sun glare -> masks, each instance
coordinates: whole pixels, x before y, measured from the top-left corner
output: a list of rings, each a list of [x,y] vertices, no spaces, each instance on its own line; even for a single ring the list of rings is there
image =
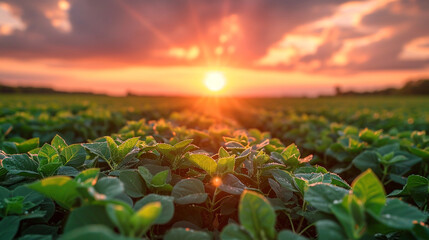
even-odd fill
[[[205,78],[204,82],[207,88],[212,91],[215,92],[219,91],[223,89],[226,83],[226,79],[223,73],[221,72],[208,72],[205,77]]]

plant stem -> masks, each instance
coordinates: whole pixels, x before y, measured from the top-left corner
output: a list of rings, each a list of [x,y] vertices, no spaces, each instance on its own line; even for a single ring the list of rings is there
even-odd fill
[[[297,230],[299,232],[301,230],[303,222],[304,222],[304,217],[301,217]],[[304,212],[306,208],[307,204],[304,200],[302,207],[302,211]]]
[[[292,231],[295,233],[296,232],[294,226],[293,222],[289,214],[286,213],[286,215],[288,218],[291,225]]]
[[[305,232],[310,228],[314,226],[316,224],[313,223],[311,224],[306,227],[300,232],[297,234],[301,235]]]

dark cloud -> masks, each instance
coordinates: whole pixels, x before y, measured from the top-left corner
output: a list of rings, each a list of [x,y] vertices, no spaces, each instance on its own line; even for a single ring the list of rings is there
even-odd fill
[[[294,32],[299,27],[333,15],[343,0],[300,1],[294,0],[225,0],[221,1],[183,0],[70,0],[71,6],[67,14],[71,28],[71,32],[64,32],[53,26],[52,20],[46,16],[53,13],[59,15],[66,13],[60,11],[57,0],[2,0],[11,6],[26,26],[25,30],[17,30],[7,36],[0,36],[0,47],[1,57],[17,59],[35,59],[50,58],[62,60],[67,64],[72,64],[88,66],[158,65],[202,65],[216,58],[214,50],[218,46],[223,46],[225,52],[230,45],[235,52],[222,59],[232,66],[253,68],[255,62],[266,54],[269,48],[282,39],[285,34]],[[408,68],[423,68],[429,61],[402,61],[398,57],[405,44],[416,38],[429,35],[429,31],[426,25],[429,20],[429,5],[427,0],[402,0],[391,3],[384,7],[368,14],[362,18],[360,25],[373,30],[364,32],[357,28],[336,26],[329,29],[317,29],[313,30],[316,35],[318,31],[327,31],[327,36],[314,53],[302,56],[289,66],[272,66],[279,69],[293,69],[299,65],[319,61],[320,65],[316,70],[326,70],[340,68],[356,70]],[[351,62],[344,66],[331,66],[328,61],[344,47],[345,41],[370,35],[385,27],[391,27],[394,31],[393,35],[379,41],[352,49],[350,54],[365,52],[367,60],[359,63]],[[199,56],[191,60],[175,58],[166,55],[169,49],[175,47],[187,49],[196,45],[201,49]],[[219,36],[224,33],[231,33],[228,43],[219,44]],[[231,31],[234,24],[238,25],[233,35]]]

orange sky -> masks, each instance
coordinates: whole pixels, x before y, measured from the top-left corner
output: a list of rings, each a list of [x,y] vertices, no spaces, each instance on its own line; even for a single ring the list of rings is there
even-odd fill
[[[80,90],[119,95],[124,95],[128,91],[141,94],[166,95],[194,95],[209,94],[203,83],[204,77],[208,71],[222,71],[227,79],[227,86],[218,94],[237,96],[316,96],[320,94],[332,94],[337,84],[345,89],[368,90],[402,86],[407,79],[429,76],[429,30],[424,22],[429,22],[429,3],[425,0],[383,0],[349,1],[338,0],[312,1],[278,0],[256,1],[206,1],[184,0],[172,1],[120,0],[46,0],[40,1],[0,0],[0,82],[13,85],[49,86],[61,90]]]

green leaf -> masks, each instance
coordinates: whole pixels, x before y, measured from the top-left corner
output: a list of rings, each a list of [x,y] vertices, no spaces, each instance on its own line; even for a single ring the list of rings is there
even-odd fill
[[[175,199],[175,203],[182,205],[189,204],[199,204],[205,202],[208,196],[206,192],[205,194],[205,189],[203,184],[200,180],[196,179],[184,179],[180,181],[173,187],[171,194]]]
[[[250,240],[254,239],[246,229],[236,224],[228,224],[222,231],[220,236],[222,240]]]
[[[121,144],[118,147],[111,137],[106,137],[106,139],[109,144],[111,155],[112,160],[116,163],[119,163],[123,161],[127,154],[131,152],[133,150],[139,139],[138,137],[132,138],[129,139]]]
[[[147,186],[150,187],[151,187],[152,180],[153,176],[149,170],[148,168],[147,170],[147,168],[143,166],[139,166],[138,168],[138,172],[142,178],[143,178],[146,183]]]
[[[169,222],[173,217],[175,208],[174,207],[174,197],[154,194],[149,194],[142,199],[137,202],[134,206],[134,210],[137,210],[141,208],[147,204],[155,202],[160,202],[162,207],[162,209],[161,213],[154,223],[157,224],[165,224]]]
[[[38,155],[39,162],[41,166],[42,166],[49,163],[56,163],[60,162],[59,155],[56,149],[52,146],[48,144],[44,144],[40,149]]]
[[[234,172],[235,162],[235,156],[233,155],[234,156],[220,158],[218,159],[216,172],[217,174],[222,175],[228,173],[232,173]]]
[[[123,193],[124,191],[124,185],[118,178],[114,177],[105,177],[98,180],[94,187],[97,192],[106,196],[110,198],[113,198],[118,195]]]
[[[251,234],[254,239],[273,239],[275,236],[275,229],[276,215],[274,210],[266,198],[259,194],[251,191],[245,190],[241,196],[239,207],[239,218],[241,225],[245,227],[247,231]]]
[[[382,170],[380,166],[380,164],[378,160],[379,158],[376,152],[374,151],[365,151],[357,156],[357,157],[353,159],[353,165],[360,170],[363,171],[370,169],[379,176],[382,176]]]
[[[54,163],[49,163],[39,166],[38,171],[45,177],[53,176],[56,172],[61,165],[62,167],[62,164],[58,162],[52,162]]]
[[[62,166],[60,167],[59,167],[56,174],[59,175],[75,177],[79,174],[79,172],[76,168],[69,166]]]
[[[336,222],[329,220],[321,220],[316,222],[316,226],[319,240],[324,240],[343,239],[347,239],[347,238],[340,225],[339,226]]]
[[[352,185],[352,189],[353,193],[359,200],[363,202],[366,210],[371,212],[375,214],[375,215],[379,215],[383,208],[386,202],[386,198],[385,193],[383,186],[376,176],[371,170],[368,170],[358,176],[354,181]]]
[[[167,179],[169,175],[170,170],[166,170],[158,173],[154,176],[153,177],[151,181],[151,185],[155,187],[160,187],[166,184]]]
[[[21,218],[18,216],[10,216],[3,218],[0,222],[0,233],[1,239],[8,240],[12,240],[18,231],[20,224]]]
[[[374,216],[383,224],[389,227],[399,230],[412,230],[415,223],[425,222],[427,218],[425,214],[416,208],[412,206],[405,203],[398,199],[389,199],[386,205],[383,209],[380,216]]]
[[[419,207],[423,207],[428,200],[429,192],[429,181],[427,178],[417,175],[410,175],[407,180],[407,182],[403,189],[389,194],[389,196],[410,196]]]
[[[194,141],[192,140],[194,139],[189,139],[182,141],[175,144],[174,147],[177,150],[181,150],[185,148]]]
[[[420,240],[424,240],[429,239],[429,228],[427,226],[423,226],[419,224],[415,224],[413,229],[412,233],[416,239]]]
[[[158,218],[161,213],[162,209],[161,203],[159,202],[152,202],[145,205],[137,212],[131,217],[130,222],[134,229],[137,231],[135,236],[140,237],[147,232],[151,225],[155,224],[154,223]]]
[[[169,157],[170,152],[175,150],[175,149],[172,145],[164,143],[158,143],[156,146],[156,148],[159,152],[168,157]]]
[[[64,160],[65,165],[67,166],[71,166],[76,168],[79,167],[83,165],[86,159],[86,152],[84,148],[80,145],[75,144],[68,146],[63,148],[63,149],[60,155]]]
[[[95,185],[99,175],[100,169],[98,168],[89,168],[91,169],[87,169],[78,174],[75,179],[75,182],[80,183],[87,185]]]
[[[69,232],[61,236],[61,240],[77,240],[75,239],[84,240],[92,240],[96,239],[111,240],[137,240],[133,238],[129,238],[122,236],[118,235],[115,233],[108,227],[101,225],[87,225],[89,226],[84,226],[82,227]]]
[[[3,167],[11,174],[12,174],[29,177],[36,178],[40,177],[40,174],[38,172],[38,163],[33,160],[26,154],[19,154],[15,155],[11,155],[2,160]]]
[[[173,228],[167,232],[163,239],[166,240],[174,240],[178,239],[183,240],[211,240],[212,238],[209,234],[205,232],[182,228]]]
[[[82,144],[83,147],[88,150],[92,153],[107,161],[111,158],[111,155],[109,146],[107,142],[96,142],[92,143]]]
[[[219,158],[223,158],[230,157],[230,154],[222,147],[220,147],[218,152]]]
[[[39,138],[34,138],[30,139],[20,143],[16,143],[16,146],[19,153],[26,153],[30,151],[39,147]]]
[[[190,154],[188,158],[190,162],[194,163],[197,166],[206,172],[211,176],[212,176],[216,173],[217,165],[216,161],[210,157],[202,154]]]
[[[308,189],[305,193],[305,201],[309,202],[312,206],[323,212],[327,213],[331,213],[331,207],[334,202],[341,201],[344,197],[349,191],[343,188],[328,184],[319,183],[319,184],[310,185]]]
[[[134,171],[121,171],[119,175],[119,179],[124,183],[125,191],[130,197],[134,198],[138,198],[143,197],[146,192],[145,184],[144,184],[143,180],[140,175],[140,174]]]
[[[118,227],[120,232],[124,235],[128,235],[133,230],[131,225],[129,223],[130,219],[134,213],[131,207],[123,205],[108,204],[106,208],[106,211],[111,221]]]
[[[58,135],[57,135],[52,139],[51,144],[58,152],[61,152],[64,148],[68,146],[63,138],[62,138]]]
[[[365,209],[358,199],[355,195],[350,194],[345,196],[341,202],[337,202],[330,206],[333,213],[336,217],[342,226],[345,232],[349,239],[359,239],[363,235],[366,228],[365,213]]]
[[[67,233],[80,228],[90,225],[102,225],[112,229],[114,228],[114,224],[110,219],[108,215],[104,206],[92,205],[87,205],[89,206],[84,206],[73,210],[70,214],[65,225],[64,232]]]
[[[222,180],[222,184],[219,187],[219,189],[225,192],[235,195],[241,195],[241,194],[245,189],[246,187],[238,178],[231,174],[228,174],[224,176]]]
[[[364,141],[371,143],[376,142],[374,141],[378,140],[378,139],[382,132],[382,130],[377,131],[373,131],[367,128],[366,128],[362,130],[361,130],[359,134],[359,138]]]
[[[79,194],[76,189],[77,189],[78,183],[74,181],[70,177],[60,176],[54,176],[56,177],[51,177],[29,184],[28,187],[54,200],[61,206],[69,210],[74,204]]]

